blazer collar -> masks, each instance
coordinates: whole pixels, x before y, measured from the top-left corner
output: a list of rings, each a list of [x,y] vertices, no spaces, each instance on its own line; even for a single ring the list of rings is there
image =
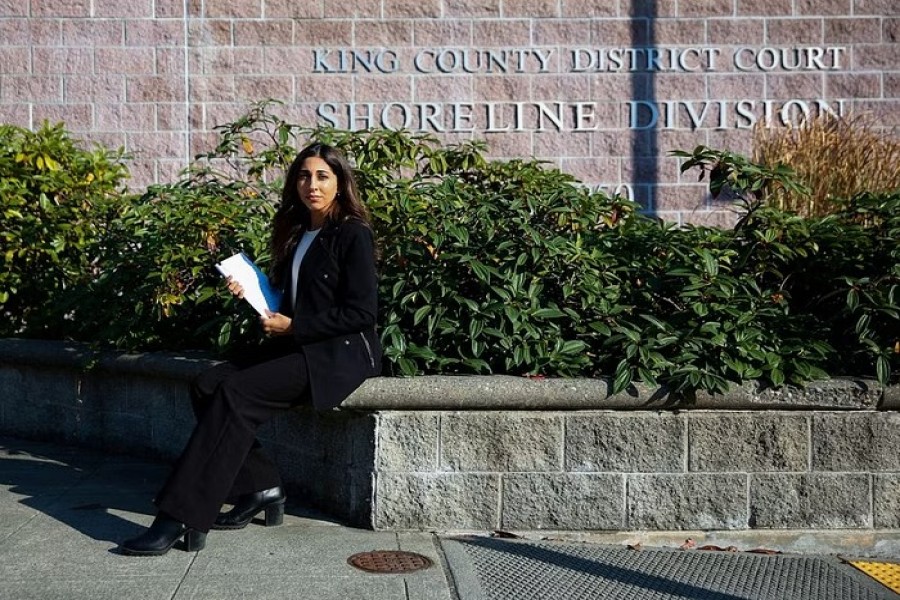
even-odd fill
[[[323,237],[323,236],[328,237],[334,235],[339,228],[341,224],[330,220],[329,220],[324,223],[319,232],[316,239]],[[304,233],[309,229],[304,228],[300,230],[300,235],[298,238]]]

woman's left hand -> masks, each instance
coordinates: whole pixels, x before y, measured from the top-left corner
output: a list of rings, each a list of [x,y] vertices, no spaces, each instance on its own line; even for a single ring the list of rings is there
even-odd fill
[[[293,333],[292,324],[292,320],[284,315],[271,311],[267,311],[267,317],[260,317],[260,323],[266,335],[273,336],[278,336],[289,335]]]

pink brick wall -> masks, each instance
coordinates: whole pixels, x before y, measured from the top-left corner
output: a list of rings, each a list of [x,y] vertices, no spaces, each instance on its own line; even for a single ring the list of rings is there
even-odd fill
[[[207,150],[213,142],[212,127],[240,114],[252,101],[273,97],[285,102],[284,114],[312,126],[320,110],[345,127],[355,103],[359,125],[368,102],[377,118],[386,104],[400,103],[386,112],[395,124],[411,113],[413,127],[434,128],[418,122],[420,112],[443,124],[439,137],[452,142],[475,137],[488,140],[492,156],[543,158],[594,185],[630,190],[648,209],[670,220],[723,224],[734,217],[709,199],[692,175],[682,176],[669,151],[701,144],[749,152],[751,135],[747,113],[778,118],[786,101],[789,115],[820,101],[848,112],[871,112],[886,127],[900,126],[900,4],[891,0],[473,0],[310,0],[0,0],[0,120],[34,128],[44,119],[61,120],[85,138],[124,146],[135,155],[134,187],[168,179],[196,153]],[[330,50],[326,64],[336,65],[336,52],[353,50],[390,51],[397,64],[383,63],[386,71],[316,72],[315,51]],[[635,47],[655,47],[661,66],[674,56],[678,68],[650,73],[607,68],[613,52]],[[509,51],[508,66],[465,72],[461,50]],[[801,69],[786,69],[776,63],[783,48],[806,52]],[[575,51],[581,52],[581,70],[573,63]],[[513,124],[519,102],[522,123]],[[608,63],[597,68],[600,54]]]

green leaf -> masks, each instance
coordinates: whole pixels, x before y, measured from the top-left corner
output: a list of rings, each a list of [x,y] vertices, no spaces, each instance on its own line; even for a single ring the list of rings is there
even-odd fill
[[[535,310],[532,314],[534,317],[541,318],[559,318],[567,316],[563,311],[553,308],[540,308],[542,309]]]
[[[700,332],[706,334],[716,334],[721,327],[721,323],[717,322],[705,322],[700,328]]]
[[[561,349],[561,353],[570,355],[582,353],[587,347],[587,344],[580,340],[569,340],[564,342]]]
[[[470,323],[469,328],[469,334],[470,338],[477,338],[483,330],[484,326],[483,322],[477,319],[473,319]]]
[[[883,355],[877,357],[876,362],[876,372],[879,383],[884,386],[888,386],[891,371],[888,359]]]
[[[711,276],[715,276],[718,274],[719,266],[718,262],[711,252],[705,249],[700,249],[699,253],[703,261],[704,269],[705,273]]]
[[[639,317],[647,321],[653,325],[657,328],[664,331],[668,329],[665,323],[653,316],[644,314],[640,314]]]
[[[632,378],[631,370],[626,360],[622,360],[618,364],[616,368],[611,394],[617,394],[623,391],[631,384]]]
[[[866,314],[862,314],[859,318],[856,323],[855,327],[855,331],[858,335],[862,336],[868,331],[868,327],[871,319],[870,315]]]
[[[783,373],[780,369],[775,368],[770,371],[769,377],[772,383],[775,387],[779,387],[783,385],[785,380],[785,377]]]
[[[418,368],[415,361],[403,357],[399,357],[397,361],[401,371],[401,374],[408,377],[414,376],[418,374]]]
[[[217,343],[220,348],[226,348],[231,338],[232,328],[231,322],[225,322],[219,331],[217,339]]]
[[[210,287],[202,288],[196,296],[195,301],[198,304],[202,303],[217,295],[217,289]]]
[[[469,264],[478,279],[487,283],[490,283],[490,272],[486,266],[482,263],[476,260],[472,260]]]
[[[644,367],[638,367],[637,371],[642,382],[648,385],[653,386],[659,386],[658,382],[653,372],[648,369]]]
[[[859,296],[857,291],[854,287],[847,291],[846,303],[851,312],[855,312],[859,304]]]
[[[723,362],[731,369],[735,372],[738,377],[742,377],[747,369],[747,365],[741,361],[733,359],[729,357],[723,357]]]
[[[476,358],[467,358],[461,361],[464,365],[470,368],[477,373],[491,373],[490,365],[485,360]]]
[[[429,305],[425,305],[416,310],[414,314],[413,321],[413,325],[418,325],[431,310],[433,306]]]
[[[611,334],[611,329],[604,323],[595,321],[590,323],[589,327],[596,332],[607,336]]]
[[[640,342],[640,334],[638,331],[624,327],[618,327],[615,331],[619,332],[633,342],[638,343]]]

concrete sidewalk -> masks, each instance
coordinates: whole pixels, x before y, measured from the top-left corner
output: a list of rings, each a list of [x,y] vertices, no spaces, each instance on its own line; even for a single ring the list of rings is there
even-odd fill
[[[884,600],[900,597],[834,556],[759,555],[658,549],[634,550],[622,544],[584,542],[588,535],[555,541],[409,533],[374,532],[347,527],[297,505],[289,505],[283,527],[268,528],[252,525],[241,531],[211,531],[206,549],[195,554],[174,549],[161,558],[126,557],[116,552],[117,544],[151,522],[154,509],[150,501],[169,469],[167,464],[12,438],[0,438],[0,598],[5,600],[200,599],[219,600],[362,599],[455,600],[608,598],[631,599],[704,598],[714,600],[766,599],[809,600],[843,599]],[[377,550],[404,550],[425,555],[435,563],[431,568],[407,574],[370,574],[348,565],[347,558],[356,553]]]

